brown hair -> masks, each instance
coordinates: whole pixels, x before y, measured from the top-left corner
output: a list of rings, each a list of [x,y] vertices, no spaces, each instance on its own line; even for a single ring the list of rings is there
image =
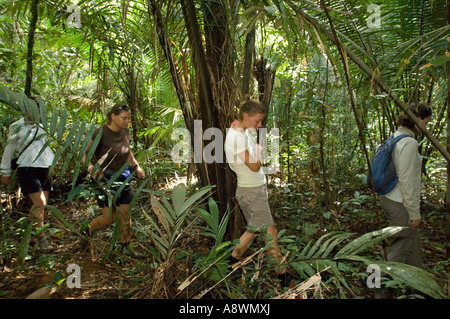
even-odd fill
[[[415,104],[413,103],[408,105],[408,109],[415,115],[420,118],[424,119],[431,116],[432,114],[431,108],[426,104],[425,103]],[[414,129],[415,125],[415,123],[411,120],[407,114],[403,112],[397,118],[397,124],[398,126],[402,126],[410,129]]]
[[[112,114],[117,115],[121,114],[123,112],[129,112],[130,110],[127,104],[123,103],[117,103],[109,110],[106,116],[107,124],[109,125],[111,122],[112,118]]]
[[[241,105],[239,109],[239,114],[238,112],[237,118],[240,122],[243,118],[243,114],[246,113],[251,116],[252,116],[258,113],[263,114],[265,114],[264,106],[262,104],[259,100],[247,98]]]

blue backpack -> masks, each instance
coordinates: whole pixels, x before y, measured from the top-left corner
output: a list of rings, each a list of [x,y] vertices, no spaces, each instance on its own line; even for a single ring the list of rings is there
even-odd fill
[[[384,195],[390,192],[395,186],[398,180],[394,163],[392,159],[392,152],[396,143],[401,139],[410,135],[403,134],[396,137],[393,135],[381,144],[378,148],[372,159],[371,164],[371,168],[375,191],[380,195]],[[367,185],[372,189],[372,184],[370,179],[370,175],[368,175],[366,181]]]

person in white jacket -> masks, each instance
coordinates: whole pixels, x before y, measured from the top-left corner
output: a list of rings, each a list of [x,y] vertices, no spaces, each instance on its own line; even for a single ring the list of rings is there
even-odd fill
[[[421,187],[421,167],[422,159],[418,151],[418,143],[415,137],[420,131],[413,121],[404,112],[398,116],[397,120],[398,130],[394,133],[394,137],[402,134],[406,134],[410,136],[402,139],[397,143],[393,151],[393,159],[398,177],[398,182],[393,190],[380,198],[381,206],[391,226],[410,226],[411,228],[406,229],[393,236],[391,242],[387,248],[388,255],[386,260],[404,263],[420,268],[424,268],[421,246],[418,229],[421,219],[420,209]],[[408,107],[418,118],[424,126],[429,122],[432,113],[430,107],[425,104],[411,104]]]
[[[20,154],[17,161],[18,166],[17,171],[18,181],[24,196],[28,196],[32,203],[28,219],[30,222],[34,222],[38,228],[44,226],[44,207],[47,203],[52,186],[49,176],[49,168],[52,164],[54,158],[54,154],[50,148],[46,145],[46,133],[39,125],[32,121],[26,116],[11,124],[9,128],[7,143],[3,154],[0,168],[1,178],[1,183],[7,186],[10,182],[13,171],[11,167],[11,160],[16,154]],[[41,251],[50,252],[55,248],[48,242],[47,238],[42,231],[37,240],[38,247]]]

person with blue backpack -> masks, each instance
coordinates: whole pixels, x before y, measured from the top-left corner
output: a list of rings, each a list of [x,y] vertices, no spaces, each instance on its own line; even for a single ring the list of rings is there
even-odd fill
[[[398,116],[397,120],[398,130],[393,134],[393,138],[403,135],[405,136],[396,142],[392,150],[392,159],[397,177],[394,187],[386,193],[381,195],[380,202],[383,211],[388,219],[390,226],[408,226],[410,227],[392,236],[391,241],[387,248],[387,260],[404,263],[424,269],[420,239],[417,227],[420,223],[421,219],[420,209],[421,187],[421,175],[422,159],[418,151],[418,143],[415,137],[421,133],[419,129],[406,113],[403,113]],[[429,122],[432,112],[430,107],[425,104],[410,104],[408,107],[417,117],[424,126]]]

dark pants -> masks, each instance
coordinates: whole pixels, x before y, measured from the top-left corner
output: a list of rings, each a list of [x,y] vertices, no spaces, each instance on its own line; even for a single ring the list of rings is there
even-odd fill
[[[33,193],[45,191],[51,191],[52,187],[51,182],[49,178],[49,168],[24,167],[18,167],[18,178],[19,184],[22,190],[23,195],[26,196]]]
[[[133,198],[134,194],[133,190],[129,183],[127,183],[118,195],[113,195],[117,197],[115,202],[116,206],[117,206],[130,204]],[[97,201],[100,208],[109,206],[107,191],[103,188],[104,189],[97,189]],[[119,175],[115,182],[111,186],[110,190],[114,193],[118,191],[122,185],[128,178],[122,175]],[[104,181],[105,183],[111,179],[116,172],[109,170],[104,170]]]
[[[424,268],[419,232],[417,228],[409,228],[395,234],[388,238],[390,242],[387,248],[387,260],[390,261],[405,263],[420,268]],[[391,226],[410,226],[411,222],[407,211],[403,204],[391,200],[381,195],[381,206]]]

